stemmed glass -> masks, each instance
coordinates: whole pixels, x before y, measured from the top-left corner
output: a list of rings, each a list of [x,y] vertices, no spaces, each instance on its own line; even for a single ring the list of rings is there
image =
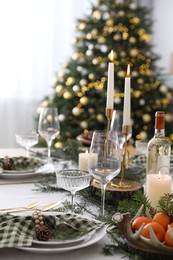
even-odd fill
[[[118,136],[116,132],[112,131],[95,131],[93,134],[92,140],[89,153],[88,162],[88,169],[91,174],[96,180],[100,182],[102,199],[102,215],[104,215],[105,201],[105,192],[107,184],[110,181],[116,176],[119,174],[121,167],[121,158],[119,145]],[[97,155],[97,160],[93,160],[93,154]]]
[[[53,165],[52,163],[51,165],[51,149],[52,141],[59,135],[60,131],[60,126],[58,116],[58,112],[57,108],[53,107],[49,107],[51,108],[42,108],[39,119],[38,130],[39,134],[46,140],[48,148],[48,152],[47,165],[46,163],[45,167],[48,171],[50,168],[50,170],[54,168]]]
[[[17,143],[26,149],[26,157],[29,157],[29,150],[30,148],[38,143],[38,139],[39,135],[37,134],[15,134],[16,140]]]
[[[66,170],[61,170],[57,172],[56,173],[57,186],[60,188],[64,189],[71,192],[72,204],[72,209],[74,205],[74,197],[77,191],[81,190],[89,186],[90,184],[90,173],[87,171],[80,170],[76,169],[64,169]]]
[[[112,131],[116,131],[118,135],[120,148],[122,151],[125,141],[125,137],[122,131],[123,117],[123,112],[118,110],[114,110],[113,113],[112,117],[111,122],[110,130]],[[127,137],[127,141],[128,140],[130,139],[132,135],[132,131],[131,130]]]

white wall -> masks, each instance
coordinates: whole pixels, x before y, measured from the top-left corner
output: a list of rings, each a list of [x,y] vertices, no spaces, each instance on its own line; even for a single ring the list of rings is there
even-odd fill
[[[173,53],[173,1],[171,0],[153,0],[153,8],[154,6],[153,15],[154,20],[153,31],[153,42],[155,46],[154,48],[155,52],[161,56],[161,58],[157,63],[159,67],[163,67],[164,71],[167,75],[167,82],[172,88],[173,86],[173,76],[170,75],[170,65],[171,53]]]

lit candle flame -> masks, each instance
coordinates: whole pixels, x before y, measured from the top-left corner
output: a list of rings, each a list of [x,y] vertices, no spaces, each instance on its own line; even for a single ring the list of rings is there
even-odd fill
[[[158,178],[160,181],[161,177],[161,171],[159,171],[158,174]]]
[[[130,64],[128,64],[127,69],[127,73],[126,77],[130,77]]]

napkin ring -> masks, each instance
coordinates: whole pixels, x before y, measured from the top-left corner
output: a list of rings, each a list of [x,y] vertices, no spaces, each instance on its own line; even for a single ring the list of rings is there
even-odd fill
[[[41,211],[35,211],[33,214],[33,216],[35,224],[35,232],[36,238],[40,241],[46,241],[50,239],[51,237],[51,232],[49,228],[44,224],[44,221]]]

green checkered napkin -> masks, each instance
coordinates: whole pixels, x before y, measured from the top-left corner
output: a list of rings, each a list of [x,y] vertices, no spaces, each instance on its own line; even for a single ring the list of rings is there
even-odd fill
[[[6,247],[23,246],[30,246],[32,243],[34,232],[34,221],[32,216],[13,216],[9,214],[1,214],[0,217],[0,248]]]
[[[9,214],[0,214],[0,248],[7,247],[12,247],[31,246],[35,232],[34,220],[32,216],[13,216]],[[44,223],[51,229],[49,230],[54,230],[58,228],[58,226],[62,226],[70,227],[74,232],[77,230],[88,232],[92,230],[100,227],[104,225],[104,223],[93,219],[89,219],[73,214],[63,214],[59,215],[44,215]]]
[[[131,162],[131,164],[136,164],[138,166],[145,166],[146,164],[146,156],[144,155],[134,155],[136,156],[131,156],[130,160]]]

